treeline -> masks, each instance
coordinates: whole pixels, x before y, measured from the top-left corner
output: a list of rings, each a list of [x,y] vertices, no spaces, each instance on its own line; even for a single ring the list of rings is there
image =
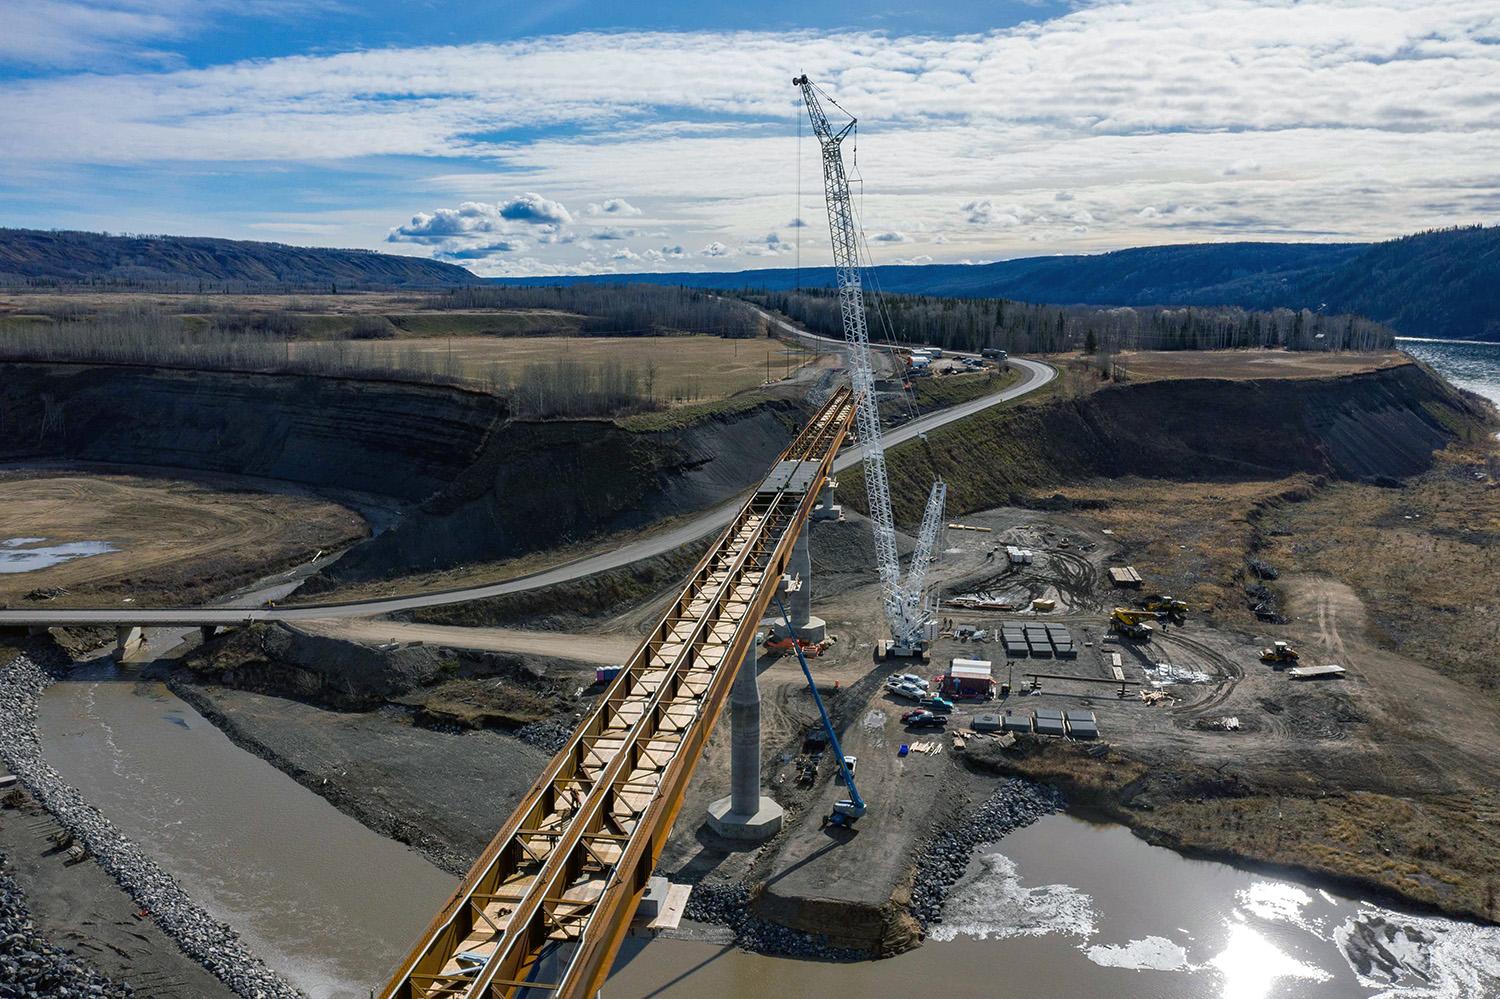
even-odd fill
[[[360,340],[385,340],[389,325],[381,316],[357,316],[353,327],[337,340],[298,340],[287,336],[297,328],[285,326],[285,314],[224,312],[203,328],[192,327],[152,306],[135,306],[106,312],[82,312],[50,324],[0,330],[0,361],[57,362],[146,365],[177,368],[398,381],[452,386],[509,396],[514,414],[527,418],[621,416],[662,409],[670,402],[688,401],[685,389],[660,386],[654,365],[635,365],[609,360],[594,365],[565,359],[516,366],[468,361],[452,352],[398,341],[369,343]]]
[[[993,298],[953,298],[905,294],[886,294],[867,296],[872,340],[930,344],[947,349],[975,352],[988,347],[1019,353],[1112,352],[1123,350],[1199,350],[1269,348],[1317,351],[1379,351],[1393,347],[1393,330],[1355,315],[1331,316],[1306,310],[1280,309],[1262,312],[1232,307],[1098,307],[1040,305]],[[817,333],[835,337],[843,336],[837,292],[815,288],[796,292],[742,292],[744,298],[780,312]]]
[[[233,321],[196,330],[183,325],[179,318],[150,307],[135,307],[90,314],[69,322],[7,329],[0,333],[0,360],[155,365],[183,368],[388,379],[469,386],[473,381],[449,354],[421,350],[398,343],[358,344],[352,340],[366,339],[357,327],[346,339],[293,342],[284,335],[275,321],[243,325]]]
[[[580,332],[592,335],[644,335],[685,332],[709,334],[732,338],[752,338],[766,335],[764,320],[733,298],[687,288],[634,284],[609,286],[584,285],[463,287],[428,297],[427,308],[442,310],[486,309],[530,309],[557,310],[587,316]]]

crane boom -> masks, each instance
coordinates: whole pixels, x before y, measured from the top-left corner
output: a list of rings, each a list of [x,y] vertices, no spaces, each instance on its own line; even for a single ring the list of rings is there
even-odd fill
[[[842,155],[842,143],[858,124],[851,114],[849,122],[836,131],[822,106],[817,89],[805,74],[792,81],[799,88],[822,153],[825,195],[844,336],[847,344],[852,387],[856,402],[856,430],[863,452],[862,463],[885,616],[897,646],[910,649],[921,642],[927,619],[922,587],[941,523],[946,487],[940,479],[933,485],[918,542],[918,555],[904,584],[901,576],[881,423],[870,352],[860,264],[860,236]]]

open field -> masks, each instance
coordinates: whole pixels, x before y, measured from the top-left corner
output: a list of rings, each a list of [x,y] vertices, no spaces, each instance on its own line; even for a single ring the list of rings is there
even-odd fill
[[[1410,363],[1410,358],[1397,351],[1377,353],[1347,353],[1271,350],[1230,350],[1226,351],[1150,351],[1126,352],[1116,355],[1116,363],[1125,367],[1131,380],[1140,381],[1187,378],[1213,378],[1238,380],[1329,377],[1373,370]]]
[[[418,370],[438,370],[465,380],[523,387],[527,367],[569,362],[592,368],[615,363],[635,372],[645,393],[662,402],[694,402],[722,398],[781,378],[816,360],[816,355],[790,351],[779,341],[727,339],[713,336],[590,337],[464,336],[407,339],[394,346],[377,341],[341,341],[337,346],[342,359],[362,367],[399,369],[412,365]],[[294,359],[304,350],[323,350],[327,347],[293,343],[289,351]]]
[[[49,606],[109,604],[129,600],[141,606],[196,604],[273,571],[306,561],[320,550],[331,550],[363,536],[367,530],[361,517],[339,505],[303,495],[257,491],[232,480],[193,480],[94,470],[0,471],[0,542],[23,541],[0,550],[14,568],[29,548],[85,542],[104,542],[115,549],[21,572],[0,572],[0,604],[23,605],[31,591],[65,590],[49,599]]]

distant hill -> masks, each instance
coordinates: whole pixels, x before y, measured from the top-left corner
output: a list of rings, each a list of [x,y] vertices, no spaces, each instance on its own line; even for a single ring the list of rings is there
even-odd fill
[[[987,264],[887,266],[874,268],[871,284],[885,291],[944,296],[998,297],[1062,305],[1235,305],[1259,310],[1282,307],[1357,313],[1391,326],[1405,335],[1500,340],[1500,227],[1475,227],[1425,232],[1382,243],[1233,243],[1187,244],[1129,249],[1100,254],[1024,258]],[[517,279],[506,283],[659,283],[704,287],[784,290],[796,287],[832,287],[832,268],[782,269],[731,272],[610,275],[546,279]]]
[[[201,285],[237,290],[274,287],[327,289],[332,284],[344,289],[454,286],[475,283],[478,279],[464,268],[428,259],[384,254],[365,250],[298,247],[284,244],[195,237],[159,236],[115,236],[89,232],[0,229],[0,286],[95,285],[193,290]]]

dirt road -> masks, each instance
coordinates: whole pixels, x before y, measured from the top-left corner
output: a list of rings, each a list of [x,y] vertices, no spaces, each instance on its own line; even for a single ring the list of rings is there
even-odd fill
[[[419,643],[477,650],[507,652],[563,658],[602,665],[618,665],[630,656],[637,643],[633,638],[603,634],[576,634],[497,628],[470,628],[362,619],[300,620],[297,629],[314,634],[367,644],[391,643]]]

